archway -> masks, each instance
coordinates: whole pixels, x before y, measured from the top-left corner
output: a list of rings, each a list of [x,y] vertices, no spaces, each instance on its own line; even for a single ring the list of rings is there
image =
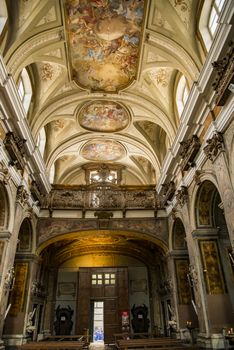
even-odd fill
[[[198,241],[198,245],[202,269],[202,273],[205,287],[205,293],[210,330],[213,332],[222,332],[223,328],[229,329],[234,322],[234,318],[232,310],[234,304],[233,295],[234,297],[233,268],[229,256],[231,245],[224,215],[222,202],[217,189],[212,182],[205,180],[200,187],[197,196],[195,211]]]

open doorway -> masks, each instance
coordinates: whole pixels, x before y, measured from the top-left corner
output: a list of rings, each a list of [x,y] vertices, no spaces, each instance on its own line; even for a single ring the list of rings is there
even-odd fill
[[[104,341],[104,302],[105,301],[96,300],[92,301],[91,309],[92,311],[92,336],[93,342],[103,343]]]

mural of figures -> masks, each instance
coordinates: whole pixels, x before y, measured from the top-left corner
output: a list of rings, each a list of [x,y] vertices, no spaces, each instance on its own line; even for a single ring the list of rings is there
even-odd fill
[[[186,305],[191,303],[191,293],[188,280],[189,266],[189,260],[185,259],[176,259],[175,261],[175,265],[177,281],[178,294],[179,302],[180,304],[184,304]]]
[[[220,259],[217,244],[218,243],[214,240],[205,240],[200,242],[200,246],[203,264],[204,275],[206,283],[207,293],[210,294],[221,294],[225,293],[225,286],[223,274],[222,269],[220,263]]]
[[[95,140],[89,142],[85,144],[81,151],[81,154],[85,159],[93,161],[111,161],[118,160],[124,157],[125,155],[125,150],[123,146],[119,143],[115,141],[111,140]]]
[[[79,122],[82,127],[88,130],[94,131],[109,132],[114,132],[122,130],[128,125],[129,121],[129,116],[127,112],[123,106],[119,104],[114,102],[99,101],[95,103],[89,103],[82,107],[79,113]]]
[[[207,181],[206,181],[202,187],[202,189],[199,194],[198,208],[197,219],[198,226],[211,226],[212,224],[212,215],[211,210],[212,206],[212,202],[214,191],[214,186],[211,182]]]
[[[127,87],[136,76],[138,63],[140,41],[143,22],[145,0],[139,1],[131,0],[127,1],[119,0],[81,0],[77,1],[71,0],[65,0],[67,33],[69,45],[69,50],[73,79],[81,86],[91,90],[116,91]]]

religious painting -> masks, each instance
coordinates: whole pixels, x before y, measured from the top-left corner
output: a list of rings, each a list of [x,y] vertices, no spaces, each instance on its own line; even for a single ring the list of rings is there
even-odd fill
[[[6,200],[3,187],[0,183],[0,227],[3,227],[5,225],[6,215]]]
[[[121,104],[113,102],[103,101],[99,101],[94,103],[93,102],[86,104],[81,109],[79,113],[79,117],[78,117],[80,125],[84,128],[91,131],[110,132],[114,132],[122,130],[128,125],[129,121],[129,116],[127,111]]]
[[[1,266],[3,255],[5,242],[4,241],[0,241],[0,266]]]
[[[197,204],[197,223],[199,227],[202,226],[207,226],[211,227],[212,225],[212,201],[215,187],[214,186],[211,182],[207,181],[205,181],[199,193]]]
[[[225,285],[222,268],[221,266],[219,254],[216,240],[201,240],[200,243],[200,247],[203,265],[204,277],[206,285],[207,293],[210,294],[221,294],[225,293]]]
[[[179,218],[176,218],[173,229],[173,249],[180,249],[182,250],[187,249],[187,246],[185,238],[186,238],[186,235],[183,223],[182,222]]]
[[[27,219],[25,219],[22,224],[20,228],[20,230],[18,238],[19,238],[18,251],[30,251],[31,249],[31,241],[32,237],[31,232],[31,225],[29,220]]]
[[[93,161],[115,161],[120,159],[124,157],[126,153],[124,147],[119,143],[113,140],[100,140],[102,139],[98,140],[91,141],[85,144],[81,151],[81,154],[85,159]]]
[[[11,306],[10,313],[11,316],[17,316],[18,313],[23,311],[24,306],[25,292],[26,285],[28,272],[28,263],[21,263],[17,262],[15,265],[15,279],[13,289],[10,296],[10,302]]]
[[[188,259],[176,259],[175,262],[175,266],[177,282],[177,286],[178,294],[179,304],[186,304],[186,305],[191,303],[191,292],[188,279],[189,267],[189,263]]]
[[[146,0],[137,1],[133,0],[124,1],[122,0],[65,0],[65,11],[66,31],[69,50],[69,55],[72,73],[72,77],[79,86],[94,91],[102,91],[115,92],[126,87],[136,78],[138,66],[138,59],[140,55],[140,45],[143,28],[144,10]]]

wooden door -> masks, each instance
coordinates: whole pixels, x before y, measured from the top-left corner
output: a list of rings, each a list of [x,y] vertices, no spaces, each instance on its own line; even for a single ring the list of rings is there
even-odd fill
[[[129,309],[128,296],[128,274],[127,267],[116,268],[81,268],[79,272],[79,284],[77,308],[77,334],[83,334],[85,328],[91,328],[93,315],[91,315],[92,311],[91,306],[94,300],[97,301],[99,300],[104,302],[104,335],[106,344],[114,341],[113,334],[121,332],[121,312]]]
[[[104,334],[106,343],[111,343],[114,341],[113,334],[121,332],[121,312],[129,309],[128,296],[128,275],[127,268],[113,268],[105,271],[103,276],[110,274],[110,283],[111,281],[111,275],[115,276],[115,284],[105,283],[104,292],[105,292],[104,307]]]

